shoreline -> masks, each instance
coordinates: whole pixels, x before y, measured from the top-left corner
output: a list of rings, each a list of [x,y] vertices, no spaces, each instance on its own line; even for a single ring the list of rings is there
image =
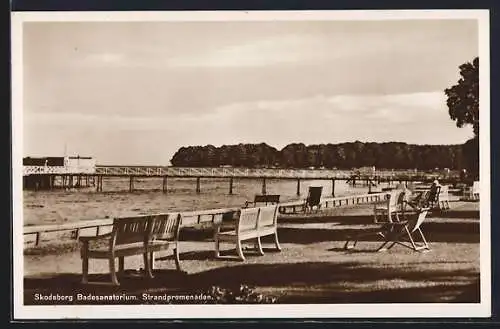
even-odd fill
[[[25,248],[31,246],[37,246],[45,242],[50,242],[54,240],[66,240],[71,239],[75,240],[80,236],[97,235],[110,232],[114,218],[108,218],[88,221],[77,221],[61,224],[44,225],[34,226],[24,226],[23,230],[24,242]],[[203,227],[204,224],[211,225],[216,221],[222,221],[227,216],[231,217],[242,206],[229,208],[221,208],[205,210],[182,212],[167,212],[170,213],[181,213],[183,216],[183,227]],[[380,201],[386,193],[363,194],[349,194],[338,197],[322,198],[322,208],[334,207],[332,208],[350,205],[369,204]],[[296,207],[301,208],[305,199],[296,199],[295,201],[279,202],[280,211],[290,208],[295,212]],[[142,215],[160,214],[166,212],[150,212]],[[46,236],[53,236],[51,238]]]

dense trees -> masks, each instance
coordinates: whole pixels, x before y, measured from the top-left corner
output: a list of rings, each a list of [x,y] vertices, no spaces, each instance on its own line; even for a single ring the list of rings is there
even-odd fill
[[[182,147],[176,152],[171,161],[173,166],[188,167],[208,167],[228,165],[232,166],[253,168],[258,167],[304,168],[312,167],[319,168],[323,167],[328,168],[348,169],[369,166],[374,166],[378,168],[395,169],[430,169],[439,168],[462,169],[464,161],[463,156],[465,148],[461,145],[415,145],[395,142],[383,143],[364,143],[357,141],[352,143],[307,145],[300,143],[287,144],[281,151],[264,143],[254,144],[224,145],[218,148],[211,145]]]
[[[457,126],[461,128],[465,125],[472,125],[475,137],[467,141],[463,146],[463,167],[469,171],[471,178],[478,179],[479,175],[479,58],[477,57],[471,62],[465,63],[459,66],[461,76],[456,85],[446,89],[445,91],[450,118],[456,122]]]
[[[459,68],[461,76],[456,85],[445,90],[450,118],[455,121],[458,127],[472,125],[475,137],[462,145],[414,145],[396,142],[382,143],[364,143],[357,141],[350,143],[311,145],[307,146],[302,143],[289,144],[279,151],[275,148],[264,143],[258,144],[249,144],[227,145],[216,147],[212,145],[183,147],[178,150],[171,160],[173,166],[206,167],[228,165],[238,167],[269,167],[292,168],[324,167],[329,168],[348,169],[366,166],[389,169],[432,169],[436,168],[467,169],[472,177],[477,178],[479,169],[479,58],[476,57],[473,61],[462,64]]]
[[[458,80],[457,84],[445,90],[450,117],[452,120],[456,121],[457,127],[462,127],[466,124],[471,124],[475,135],[479,135],[479,59],[477,56],[472,63],[467,62],[459,66],[460,74],[461,78]]]

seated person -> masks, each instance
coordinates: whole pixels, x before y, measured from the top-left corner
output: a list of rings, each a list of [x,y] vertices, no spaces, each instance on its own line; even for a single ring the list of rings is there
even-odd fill
[[[438,188],[442,187],[441,186],[438,180],[434,180],[429,190],[419,192],[415,193],[411,199],[407,202],[412,208],[416,210],[429,206],[429,202],[435,199],[438,192]]]

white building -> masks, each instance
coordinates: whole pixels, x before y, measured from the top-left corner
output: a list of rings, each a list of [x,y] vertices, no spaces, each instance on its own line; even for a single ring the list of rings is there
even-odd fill
[[[96,160],[91,157],[69,156],[70,157],[65,157],[64,161],[64,165],[68,173],[82,173],[91,174],[96,172]]]

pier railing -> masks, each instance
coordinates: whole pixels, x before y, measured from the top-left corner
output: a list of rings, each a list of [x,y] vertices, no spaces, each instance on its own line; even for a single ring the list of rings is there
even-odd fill
[[[147,166],[105,166],[99,165],[94,168],[72,168],[61,166],[23,166],[23,176],[32,175],[41,175],[45,174],[60,175],[82,174],[86,175],[115,176],[177,177],[203,177],[222,178],[226,177],[249,178],[264,178],[317,179],[348,179],[354,176],[366,178],[372,178],[377,177],[381,179],[414,178],[419,177],[426,178],[430,176],[437,178],[449,178],[458,177],[458,173],[454,172],[447,173],[439,172],[429,172],[410,170],[376,170],[369,173],[352,170],[316,169],[291,169],[269,168],[251,168],[215,167],[211,168],[181,167]]]
[[[31,247],[38,246],[43,242],[48,241],[70,239],[74,240],[81,236],[89,236],[102,234],[110,232],[113,224],[113,218],[107,218],[103,219],[89,220],[61,224],[28,226],[24,226],[24,247]],[[181,212],[182,216],[182,227],[192,227],[201,224],[209,224],[220,223],[226,215],[231,215],[241,208],[236,207],[226,208]],[[387,195],[386,191],[381,193],[342,196],[340,197],[327,197],[321,199],[322,209],[352,205],[372,203],[381,201]],[[284,214],[297,211],[297,209],[301,210],[305,200],[301,199],[279,204],[280,213]],[[56,234],[52,238],[49,236]]]
[[[82,174],[96,174],[96,169],[89,167],[83,167],[79,168],[64,166],[23,166],[23,176],[34,175],[59,175]]]
[[[289,178],[340,178],[350,176],[350,172],[341,170],[329,170],[289,169],[279,169],[269,168],[265,169],[255,168],[209,168],[175,167],[116,167],[118,166],[102,167],[100,166],[96,168],[96,174],[100,175],[123,176],[131,175],[138,176],[160,176],[183,177],[251,177],[260,178],[264,177]]]

